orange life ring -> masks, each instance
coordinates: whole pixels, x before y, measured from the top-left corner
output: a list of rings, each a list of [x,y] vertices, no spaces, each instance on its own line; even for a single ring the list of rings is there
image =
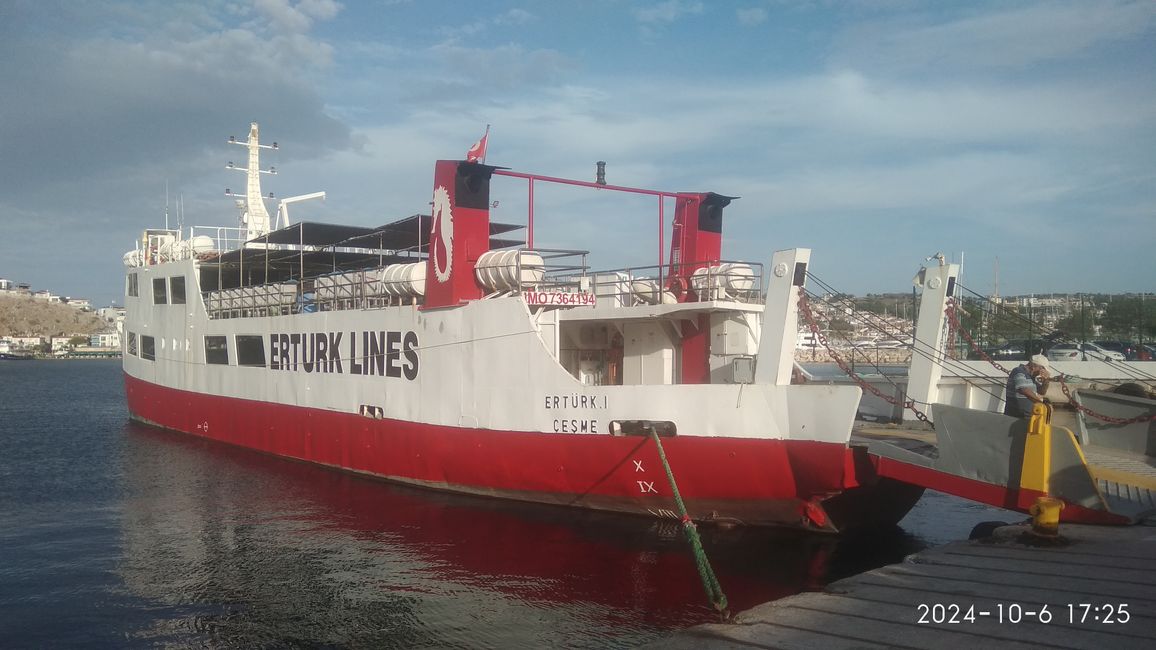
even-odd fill
[[[675,276],[670,281],[668,285],[668,289],[674,296],[678,302],[683,302],[686,296],[688,287],[686,279],[680,276]]]

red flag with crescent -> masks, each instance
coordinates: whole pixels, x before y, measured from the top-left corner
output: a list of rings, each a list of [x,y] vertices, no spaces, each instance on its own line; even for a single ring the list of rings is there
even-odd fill
[[[486,155],[486,151],[488,136],[488,126],[486,132],[469,150],[466,155],[466,162],[475,162],[484,161]]]

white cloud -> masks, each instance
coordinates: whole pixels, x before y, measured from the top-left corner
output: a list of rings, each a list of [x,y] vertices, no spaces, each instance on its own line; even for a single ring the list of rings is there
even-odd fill
[[[490,163],[565,177],[592,178],[595,160],[607,160],[611,183],[675,190],[712,190],[744,196],[728,210],[728,255],[762,260],[768,246],[813,245],[818,260],[836,259],[848,272],[847,290],[872,289],[861,270],[900,250],[927,253],[957,244],[1010,259],[1025,240],[1042,238],[1057,260],[1091,259],[1072,234],[1094,222],[1113,252],[1148,265],[1133,277],[1153,277],[1156,257],[1135,257],[1153,246],[1152,142],[1156,135],[1156,90],[1151,77],[1102,74],[1128,62],[1111,58],[1152,30],[1150,5],[1119,3],[1095,5],[1103,14],[1079,4],[1022,5],[983,16],[969,5],[950,9],[966,18],[911,18],[911,7],[890,11],[893,20],[856,31],[879,42],[844,40],[840,63],[810,60],[805,71],[783,67],[687,77],[658,69],[626,78],[582,76],[585,52],[528,38],[524,23],[550,30],[553,17],[514,9],[495,16],[479,11],[469,28],[487,36],[426,45],[433,22],[401,39],[323,41],[309,31],[342,8],[334,2],[262,0],[260,7],[231,3],[212,10],[164,5],[164,18],[117,14],[106,30],[38,42],[34,28],[1,40],[0,87],[8,88],[0,124],[0,176],[8,183],[0,202],[0,220],[20,219],[24,241],[44,221],[68,232],[61,248],[89,243],[101,254],[127,246],[139,226],[160,220],[164,178],[188,196],[190,222],[231,224],[235,215],[219,193],[233,179],[221,167],[235,152],[221,142],[257,118],[264,136],[283,145],[271,163],[282,171],[267,187],[281,195],[327,189],[327,203],[308,205],[309,218],[373,225],[423,209],[429,199],[431,165],[435,158],[459,158],[491,122]],[[567,193],[538,189],[542,224],[558,244],[606,248],[605,234],[585,221],[587,214],[643,231],[653,202],[622,208]],[[708,6],[698,2],[668,2],[640,7],[616,5],[634,29],[660,31]],[[506,179],[499,219],[517,220],[525,204],[525,188]],[[0,239],[0,259],[33,265],[33,247]],[[1087,56],[1029,77],[996,69]],[[1047,281],[1060,284],[1092,275],[1058,262]],[[634,240],[622,235],[611,242],[631,265]],[[755,7],[733,15],[750,24],[770,19]],[[934,73],[915,78],[893,74],[901,66],[920,66]],[[886,269],[872,277],[908,279],[913,269]],[[84,286],[69,289],[96,297],[101,293]],[[718,21],[733,30],[735,17]]]
[[[740,23],[747,26],[753,26],[761,24],[767,20],[768,16],[766,9],[759,7],[750,8],[736,9],[737,18]]]
[[[284,30],[293,33],[304,33],[311,29],[315,20],[328,20],[334,18],[340,11],[341,5],[333,0],[300,0],[295,6],[288,0],[252,0],[254,8],[274,22]]]
[[[340,12],[342,5],[334,0],[300,0],[297,6],[298,10],[307,15],[320,20],[329,20],[335,17]]]
[[[519,8],[514,8],[501,15],[494,18],[494,23],[500,25],[520,25],[525,24],[533,20],[535,16],[529,12]]]
[[[1098,46],[1132,40],[1150,32],[1156,24],[1156,5],[1148,0],[1121,0],[1098,2],[1047,2],[995,11],[976,11],[962,18],[937,22],[921,17],[917,21],[905,16],[894,21],[867,24],[852,29],[845,39],[839,60],[864,65],[880,65],[902,69],[920,68],[935,69],[939,66],[974,68],[1023,68],[1037,63],[1061,60],[1079,56]]]
[[[286,31],[297,33],[306,31],[312,26],[312,19],[307,14],[292,6],[288,0],[253,0],[253,7]]]
[[[449,43],[457,43],[465,37],[473,37],[485,33],[495,26],[522,26],[532,21],[537,17],[529,12],[517,7],[497,16],[482,18],[469,23],[455,26],[442,26],[437,30],[445,37]]]
[[[702,2],[688,2],[681,0],[666,0],[666,1],[633,10],[635,18],[641,23],[671,23],[686,15],[701,14],[704,8]]]

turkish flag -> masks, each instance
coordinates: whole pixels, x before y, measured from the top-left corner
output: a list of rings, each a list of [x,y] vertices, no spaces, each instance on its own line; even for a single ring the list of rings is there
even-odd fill
[[[485,159],[488,135],[488,128],[486,132],[469,150],[466,155],[466,162],[477,162]]]

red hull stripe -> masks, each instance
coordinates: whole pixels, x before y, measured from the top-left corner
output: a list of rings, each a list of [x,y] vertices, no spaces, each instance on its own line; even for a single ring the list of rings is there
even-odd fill
[[[458,491],[619,510],[649,512],[672,509],[671,491],[654,445],[647,438],[470,429],[364,417],[359,415],[196,393],[159,386],[125,375],[128,406],[134,418],[162,427],[278,455],[406,482]],[[854,477],[845,477],[847,445],[820,442],[681,436],[662,441],[681,493],[695,517],[732,517],[750,523],[798,524],[798,501],[827,497],[854,485]]]
[[[938,491],[994,506],[1026,513],[1038,497],[1045,496],[1042,492],[1023,488],[1017,489],[954,475],[927,468],[878,456],[875,462],[878,475],[909,483],[926,486]],[[1066,522],[1092,524],[1127,524],[1131,521],[1126,517],[1105,511],[1091,509],[1077,504],[1067,503],[1061,513],[1061,520]]]

